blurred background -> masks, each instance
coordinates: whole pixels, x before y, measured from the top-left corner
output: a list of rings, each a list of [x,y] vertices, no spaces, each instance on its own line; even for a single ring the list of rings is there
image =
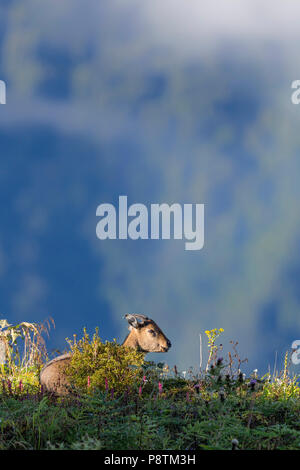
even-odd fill
[[[80,333],[85,325],[91,333],[99,325],[102,339],[122,341],[126,334],[125,313],[142,313],[154,318],[174,345],[168,354],[149,357],[154,360],[163,360],[182,369],[199,364],[199,335],[208,329],[224,327],[222,342],[227,351],[230,340],[239,341],[240,357],[250,360],[244,369],[258,369],[261,374],[273,367],[276,353],[280,367],[285,352],[300,335],[300,183],[300,107],[291,103],[291,82],[300,78],[299,39],[300,3],[290,0],[229,0],[225,1],[140,0],[2,0],[0,7],[0,78],[7,83],[7,104],[0,107],[0,314],[12,323],[23,321],[42,321],[50,315],[57,323],[48,342],[49,350],[66,348],[65,338]],[[101,241],[96,238],[96,207],[103,202],[117,203],[121,194],[128,195],[128,203],[205,203],[205,245],[202,251],[184,251],[184,241]]]

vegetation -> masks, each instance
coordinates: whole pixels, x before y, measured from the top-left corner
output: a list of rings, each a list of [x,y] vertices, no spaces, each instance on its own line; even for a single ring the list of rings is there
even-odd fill
[[[75,335],[73,341],[67,340],[69,344],[72,354],[71,363],[66,372],[70,378],[70,382],[80,391],[85,392],[92,393],[96,390],[107,390],[108,388],[119,393],[124,391],[133,386],[141,375],[141,366],[144,362],[144,354],[135,350],[124,348],[115,342],[108,342],[103,343],[100,338],[97,329],[91,341],[85,329],[83,338],[78,341]]]
[[[42,358],[47,359],[41,335],[45,328],[24,323],[13,327],[2,321],[1,326],[1,338],[5,337],[8,361],[0,367],[0,449],[96,449],[115,450],[119,449],[174,450],[229,449],[236,446],[240,449],[300,449],[300,390],[297,378],[289,375],[289,355],[286,355],[282,372],[258,377],[256,370],[247,378],[241,370],[244,362],[238,356],[237,343],[233,343],[225,361],[221,356],[222,347],[215,342],[223,329],[206,332],[209,342],[209,360],[205,370],[181,373],[162,364],[145,362],[140,353],[121,347],[115,342],[102,343],[97,330],[91,340],[85,331],[82,339],[68,342],[74,355],[69,371],[74,384],[74,393],[68,397],[60,398],[49,396],[39,385],[38,377]],[[27,338],[27,345],[22,350],[21,358],[14,333],[19,332],[18,340]]]

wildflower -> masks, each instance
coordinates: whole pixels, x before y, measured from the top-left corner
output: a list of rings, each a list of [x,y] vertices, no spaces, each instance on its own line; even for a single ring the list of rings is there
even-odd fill
[[[219,357],[221,358],[218,358],[217,362],[217,366],[220,366],[221,365],[223,361],[223,357]]]
[[[90,376],[88,376],[87,380],[87,384],[88,388],[89,388],[91,384],[90,380]]]
[[[163,390],[163,387],[161,383],[159,382],[158,384],[159,394],[161,394]]]
[[[147,381],[146,376],[143,376],[143,383],[146,383]]]
[[[19,383],[19,389],[21,393],[23,389],[23,387],[22,380],[20,380]]]
[[[142,386],[139,386],[139,391],[138,392],[140,397],[142,394]]]
[[[249,382],[251,383],[249,384],[252,391],[256,390],[255,389],[255,386],[257,382],[255,379],[253,379]]]
[[[221,402],[224,402],[225,400],[225,396],[224,389],[220,389],[219,394],[219,395]]]
[[[254,376],[257,377],[258,369],[254,369],[253,372]]]
[[[232,450],[239,450],[238,447],[239,442],[238,441],[237,439],[234,439],[231,441],[232,445]]]

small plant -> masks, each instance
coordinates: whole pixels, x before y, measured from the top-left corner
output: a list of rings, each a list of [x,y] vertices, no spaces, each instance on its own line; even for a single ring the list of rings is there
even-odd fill
[[[0,322],[0,340],[2,348],[2,353],[8,366],[12,369],[16,366],[26,367],[39,364],[41,365],[47,358],[47,353],[43,336],[43,333],[48,334],[50,327],[50,321],[54,325],[53,319],[47,320],[41,324],[25,322],[22,322],[16,325],[10,325],[6,319],[2,319]],[[22,343],[22,349],[18,341],[20,339]]]
[[[214,360],[216,360],[216,355],[218,350],[218,346],[216,345],[216,341],[217,339],[221,334],[224,330],[223,328],[219,328],[219,329],[216,328],[211,330],[206,330],[205,332],[208,338],[209,356],[206,368],[206,370],[208,370],[210,363]]]
[[[287,351],[284,357],[283,369],[280,373],[274,372],[272,377],[270,374],[266,374],[263,378],[264,382],[263,392],[263,396],[266,398],[276,400],[283,400],[296,398],[300,398],[299,376],[290,374],[289,370],[291,363],[291,357]]]
[[[134,385],[137,378],[141,378],[143,374],[141,366],[144,362],[144,354],[133,349],[124,347],[116,343],[116,341],[103,343],[100,338],[97,328],[91,340],[85,328],[83,338],[77,341],[76,335],[72,341],[67,339],[71,349],[72,357],[70,364],[67,368],[66,371],[71,383],[81,391],[92,393],[95,388],[104,391],[112,391],[117,394],[126,390]]]
[[[300,395],[299,378],[290,375],[288,353],[284,359],[282,371],[260,377],[257,370],[247,375],[239,369],[243,362],[239,357],[236,342],[231,342],[233,351],[223,358],[220,354],[221,348],[215,343],[221,329],[210,334],[211,360],[207,371],[190,369],[181,372],[164,364],[144,361],[144,355],[132,349],[121,347],[115,341],[102,343],[97,330],[91,340],[84,329],[83,339],[69,341],[73,355],[69,373],[80,392],[67,397],[57,397],[48,394],[34,383],[37,377],[25,361],[19,362],[12,351],[13,370],[6,367],[0,381],[0,450],[4,449],[113,450],[189,450],[248,449],[259,450],[300,449]],[[33,369],[38,370],[38,365],[32,364]]]

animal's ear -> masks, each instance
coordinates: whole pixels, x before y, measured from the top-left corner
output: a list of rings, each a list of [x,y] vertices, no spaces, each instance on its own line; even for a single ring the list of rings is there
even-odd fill
[[[146,321],[149,321],[149,319],[147,316],[139,314],[126,314],[125,317],[131,326],[135,328],[139,328],[139,327],[143,326]]]
[[[131,314],[126,314],[125,317],[131,327],[136,328],[137,328],[141,325],[140,324],[135,316]]]

